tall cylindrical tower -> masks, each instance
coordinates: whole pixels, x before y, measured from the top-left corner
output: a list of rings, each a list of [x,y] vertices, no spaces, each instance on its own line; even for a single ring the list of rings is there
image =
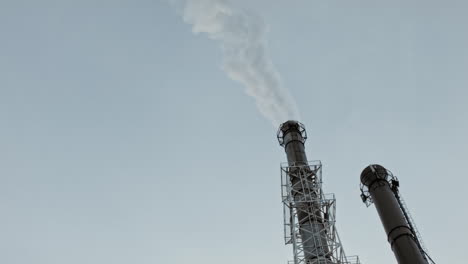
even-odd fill
[[[388,241],[395,256],[399,264],[429,264],[428,260],[416,234],[416,231],[411,222],[398,194],[398,188],[399,184],[395,177],[387,170],[382,166],[373,164],[365,168],[361,174],[360,179],[362,184],[361,189],[363,193],[361,196],[364,202],[373,202],[376,208],[387,235]]]
[[[305,258],[310,261],[321,258],[326,258],[329,251],[327,242],[325,237],[321,234],[324,228],[323,223],[323,215],[320,214],[320,210],[316,210],[321,206],[316,201],[319,195],[318,191],[310,188],[308,183],[314,184],[315,180],[315,175],[308,167],[308,162],[304,144],[307,137],[305,127],[297,121],[287,121],[281,125],[278,138],[280,143],[285,149],[289,166],[291,166],[290,179],[292,190],[292,194],[297,205],[301,207],[297,214],[298,218],[297,220],[300,227],[300,235],[301,235]],[[300,168],[306,171],[304,173],[299,173]],[[314,217],[310,217],[312,213]]]
[[[336,201],[333,194],[324,194],[322,189],[321,170],[321,161],[308,161],[304,146],[307,136],[305,128],[302,124],[296,121],[288,121],[281,125],[277,135],[280,145],[284,147],[287,157],[288,163],[281,166],[282,178],[282,199],[284,207],[285,233],[285,244],[292,244],[294,252],[294,264],[318,264],[359,263],[359,257],[346,257],[335,226],[335,209]]]

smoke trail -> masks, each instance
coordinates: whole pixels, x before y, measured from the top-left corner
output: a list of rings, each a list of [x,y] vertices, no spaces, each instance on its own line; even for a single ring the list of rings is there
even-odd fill
[[[260,112],[276,126],[289,119],[299,120],[299,112],[291,95],[282,85],[280,77],[267,53],[267,49],[265,37],[266,29],[261,19],[245,10],[235,9],[227,0],[185,0],[183,16],[185,22],[193,25],[194,34],[204,33],[210,38],[219,42],[223,52],[223,69],[229,77],[245,86],[247,94],[253,97]]]

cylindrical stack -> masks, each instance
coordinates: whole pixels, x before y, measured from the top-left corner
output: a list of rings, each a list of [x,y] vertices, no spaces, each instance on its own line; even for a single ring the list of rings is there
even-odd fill
[[[320,205],[316,202],[311,202],[307,203],[301,202],[311,198],[304,195],[306,194],[314,196],[312,200],[317,199],[318,195],[315,190],[305,190],[306,187],[300,183],[308,179],[301,179],[300,176],[292,176],[300,174],[293,171],[290,178],[294,199],[301,208],[297,213],[305,258],[311,263],[318,259],[325,259],[329,258],[330,253],[326,237],[324,233],[318,231],[324,230],[323,217],[319,212]],[[289,166],[293,167],[304,167],[308,168],[308,162],[305,151],[304,143],[306,139],[304,126],[296,121],[288,121],[280,126],[279,139],[280,143],[285,149]]]
[[[305,128],[295,121],[287,121],[281,125],[280,129],[282,133],[282,140],[281,144],[284,146],[288,161],[289,165],[301,165],[305,166],[309,163],[306,156],[304,142],[305,144],[306,139],[303,134],[305,130]]]
[[[386,169],[379,165],[370,165],[364,169],[361,175],[361,181],[368,189],[371,198],[376,208],[387,235],[391,247],[399,264],[426,264],[428,263],[424,257],[423,253],[417,243],[414,235],[395,195],[388,181],[389,175]]]

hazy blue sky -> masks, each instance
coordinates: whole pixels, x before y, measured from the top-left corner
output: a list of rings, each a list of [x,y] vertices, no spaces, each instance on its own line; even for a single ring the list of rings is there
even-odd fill
[[[252,99],[245,95],[241,86],[227,78],[221,69],[221,53],[216,43],[201,35],[195,36],[174,9],[163,0],[135,0],[0,0],[0,263],[9,264],[125,264],[197,263],[202,264],[284,264],[291,256],[291,248],[284,246],[279,166],[286,158],[276,139],[276,128],[259,114]],[[461,0],[424,0],[396,1],[371,0],[323,1],[235,0],[235,6],[249,8],[262,16],[269,28],[269,53],[300,108],[309,136],[306,147],[310,159],[322,159],[325,190],[336,194],[339,232],[348,255],[359,255],[363,263],[391,264],[395,262],[374,207],[366,208],[359,198],[359,174],[369,163],[381,163],[400,178],[402,192],[432,256],[439,263],[464,263],[468,226],[466,161],[468,157],[468,76],[468,3]]]

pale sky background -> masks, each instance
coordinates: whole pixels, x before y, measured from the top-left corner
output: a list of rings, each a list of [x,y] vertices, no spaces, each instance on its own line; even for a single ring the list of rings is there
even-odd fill
[[[128,264],[172,264],[185,263],[208,264],[283,264],[291,258],[292,248],[284,246],[279,164],[287,159],[276,140],[276,129],[258,113],[252,98],[245,95],[241,86],[227,78],[221,69],[221,53],[216,43],[201,35],[195,36],[174,9],[163,0],[0,0],[0,264]],[[359,174],[369,163],[381,163],[400,178],[402,192],[433,259],[438,263],[466,263],[466,238],[468,234],[467,184],[468,84],[468,3],[461,0],[434,1],[332,0],[235,0],[235,6],[248,8],[262,16],[269,29],[269,52],[286,85],[297,100],[309,137],[306,146],[309,159],[322,159],[325,190],[336,194],[339,232],[347,254],[360,256],[362,263],[396,264],[374,207],[366,208],[359,198]]]

